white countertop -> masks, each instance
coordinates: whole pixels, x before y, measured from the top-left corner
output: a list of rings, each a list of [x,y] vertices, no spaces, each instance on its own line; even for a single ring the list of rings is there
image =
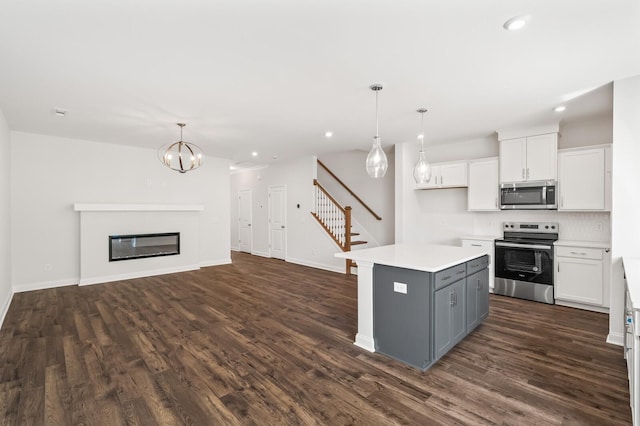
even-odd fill
[[[557,240],[553,245],[560,246],[570,246],[575,247],[594,248],[598,248],[607,249],[611,248],[610,242],[583,241],[569,240]]]
[[[640,309],[640,258],[635,258],[623,257],[623,262],[627,285],[633,309],[636,310]]]
[[[422,244],[418,243],[404,243],[334,254],[339,258],[351,259],[357,262],[367,262],[428,272],[436,272],[485,255],[484,249],[479,247],[466,247]]]
[[[492,241],[499,238],[503,238],[500,236],[492,236],[472,235],[467,235],[459,237],[462,240],[467,240],[488,241]]]

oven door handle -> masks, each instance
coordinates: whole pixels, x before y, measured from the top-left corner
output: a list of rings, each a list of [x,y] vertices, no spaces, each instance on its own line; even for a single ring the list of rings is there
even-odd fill
[[[552,246],[543,245],[525,244],[514,243],[502,242],[495,242],[495,246],[498,247],[505,247],[520,248],[541,249],[548,250],[552,249]]]

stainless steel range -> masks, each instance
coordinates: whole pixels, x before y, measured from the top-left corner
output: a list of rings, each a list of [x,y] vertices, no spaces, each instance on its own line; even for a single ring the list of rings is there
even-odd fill
[[[503,226],[504,238],[495,240],[495,282],[494,293],[519,298],[554,304],[554,282],[553,264],[554,248],[553,244],[558,238],[558,223],[538,222],[505,222]]]

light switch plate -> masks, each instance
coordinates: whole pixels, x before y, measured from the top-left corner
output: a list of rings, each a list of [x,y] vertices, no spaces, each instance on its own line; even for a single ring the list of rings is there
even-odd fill
[[[404,283],[394,282],[394,292],[405,294],[407,294],[407,284]]]

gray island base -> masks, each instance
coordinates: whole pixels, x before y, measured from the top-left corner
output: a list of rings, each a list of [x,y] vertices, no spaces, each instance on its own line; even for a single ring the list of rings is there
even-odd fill
[[[358,331],[355,344],[373,352],[379,352],[406,363],[423,371],[427,369],[472,331],[489,315],[488,257],[478,248],[430,245],[398,244],[337,254],[337,257],[350,258],[358,262]]]

